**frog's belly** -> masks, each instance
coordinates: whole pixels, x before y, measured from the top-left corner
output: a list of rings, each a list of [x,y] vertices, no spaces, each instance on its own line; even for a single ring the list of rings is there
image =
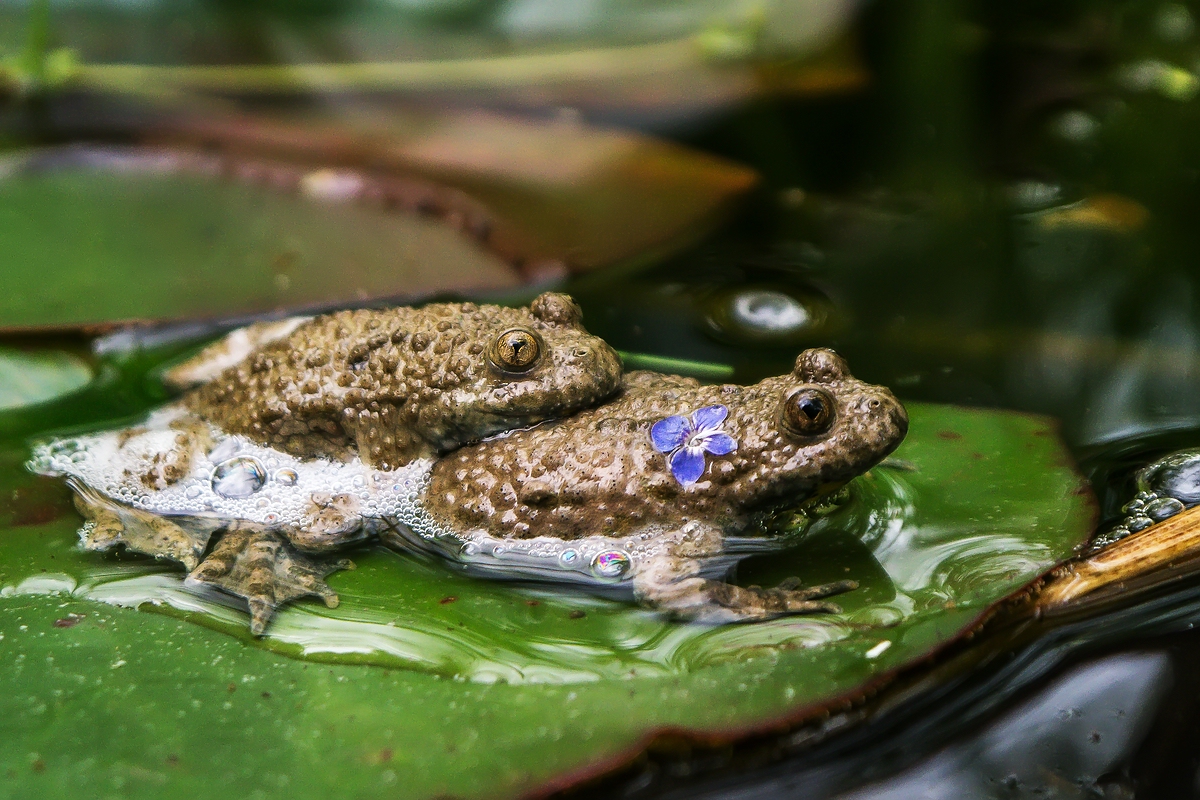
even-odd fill
[[[626,537],[594,537],[567,541],[553,538],[503,539],[480,532],[463,533],[443,528],[422,505],[434,459],[420,459],[394,471],[374,470],[356,458],[347,462],[299,458],[252,441],[243,436],[227,434],[175,403],[153,412],[143,424],[129,428],[56,440],[37,446],[28,466],[40,474],[65,476],[78,492],[98,493],[103,499],[156,515],[194,521],[211,529],[235,523],[285,531],[311,529],[321,501],[335,498],[357,523],[357,533],[347,530],[330,545],[352,543],[377,532],[389,546],[435,554],[471,574],[494,579],[521,579],[585,584],[608,593],[625,594],[640,565],[664,551],[664,532],[649,531]],[[727,547],[702,560],[705,574],[719,577],[748,552],[743,548]],[[163,479],[163,463],[186,465],[169,482]]]
[[[359,520],[412,519],[416,501],[427,486],[433,459],[420,459],[400,469],[388,471],[374,470],[357,459],[344,462],[321,459],[302,459],[252,441],[243,436],[227,434],[176,404],[154,411],[143,424],[124,429],[55,440],[36,447],[28,467],[39,474],[63,476],[115,502],[157,515],[244,523],[272,529],[309,529],[322,504],[335,497],[340,507]],[[169,479],[163,477],[163,464],[181,465]]]
[[[671,554],[663,542],[671,536],[645,533],[630,537],[590,537],[573,540],[564,540],[548,537],[504,539],[479,532],[466,535],[444,532],[429,535],[433,522],[419,533],[395,520],[389,520],[380,535],[383,542],[394,549],[427,552],[457,565],[465,574],[492,579],[527,580],[581,584],[605,594],[627,596],[631,590],[631,582],[638,569],[650,559]],[[781,539],[745,538],[724,540],[721,552],[694,559],[701,564],[700,576],[717,579],[727,576],[738,561],[755,554],[781,549],[787,544]]]

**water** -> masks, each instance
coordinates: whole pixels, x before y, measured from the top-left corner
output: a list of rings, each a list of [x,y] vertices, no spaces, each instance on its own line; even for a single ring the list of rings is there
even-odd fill
[[[712,379],[750,381],[786,370],[800,347],[830,345],[846,357],[858,378],[890,386],[905,400],[1050,414],[1099,500],[1101,527],[1120,521],[1140,467],[1178,448],[1200,446],[1200,139],[1198,6],[1182,3],[964,4],[901,0],[845,10],[855,69],[869,80],[816,96],[690,94],[667,104],[638,90],[546,96],[521,85],[448,89],[435,98],[461,106],[637,129],[755,168],[762,179],[729,220],[565,283],[584,307],[588,327],[620,350]],[[820,739],[810,729],[720,750],[656,757],[596,790],[643,796],[942,796],[1181,797],[1196,792],[1196,620],[1200,601],[1187,583],[1141,608],[999,645],[992,657],[844,735]],[[581,683],[638,674],[669,678],[785,641],[800,645],[848,636],[841,626],[816,621],[687,635],[610,599],[525,586],[494,588],[447,572],[443,565],[374,550],[359,553],[360,608],[341,615],[309,606],[284,615],[268,649],[313,661],[369,663],[486,683]],[[51,592],[123,606],[156,603],[157,610],[236,636],[243,618],[219,596],[188,594],[161,565],[121,556],[81,556],[72,550],[74,523],[63,488],[19,474],[30,436],[123,423],[167,399],[156,381],[158,367],[197,340],[95,356],[81,338],[54,341],[76,379],[38,387],[43,404],[0,411],[4,490],[13,497],[2,521],[22,550],[20,574],[0,576],[14,596]],[[900,609],[935,578],[940,560],[884,543],[886,527],[857,520],[858,506],[837,517],[856,537],[820,536],[788,564],[766,555],[743,564],[741,580],[767,584],[793,571],[812,581],[840,578],[819,564],[849,564],[864,580],[862,612]],[[269,13],[232,15],[216,6],[172,29],[178,40],[230,63],[267,62],[309,48],[327,52],[342,15],[336,4],[317,4],[275,39]],[[507,4],[501,12],[467,4],[428,4],[417,23],[440,33],[403,39],[401,53],[446,49],[473,57],[568,31],[586,45],[592,22],[539,16],[531,4]],[[223,241],[248,241],[259,250],[245,269],[272,304],[298,272],[272,271],[276,252],[337,253],[336,232],[313,224],[294,234],[321,238],[307,249],[238,228],[236,213],[213,216]],[[62,30],[94,62],[129,57],[102,34],[124,10],[73,9]],[[627,11],[606,41],[639,42],[680,32],[684,13],[668,19]],[[1055,556],[1016,548],[1006,556],[989,543],[970,574],[1002,576],[1015,565],[1030,573]],[[353,19],[355,51],[363,60],[394,51],[361,20],[395,19],[396,10]],[[186,196],[198,206],[252,208],[242,184]],[[707,30],[707,47],[734,54],[744,39],[733,24]],[[889,514],[905,515],[904,472],[884,473]],[[179,58],[152,35],[131,46],[143,63]],[[490,254],[484,286],[511,289],[517,280]],[[16,115],[4,123],[19,139],[41,125]],[[341,107],[370,112],[380,100],[349,94]],[[20,42],[24,10],[3,32],[10,43]],[[259,479],[244,470],[232,475],[234,494]],[[955,557],[964,540],[949,538],[938,557]],[[419,596],[438,589],[446,603],[420,606]],[[25,338],[12,344],[37,353],[46,340]],[[386,601],[397,595],[407,604],[402,620]],[[544,633],[547,618],[579,625]],[[327,180],[316,188],[336,194],[342,184]],[[273,101],[311,112],[294,98]]]

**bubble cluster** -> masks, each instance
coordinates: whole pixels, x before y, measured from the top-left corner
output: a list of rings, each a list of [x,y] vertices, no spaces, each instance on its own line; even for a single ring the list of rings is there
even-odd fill
[[[1131,534],[1136,533],[1200,503],[1200,450],[1190,449],[1169,454],[1138,471],[1136,478],[1138,494],[1121,508],[1124,518],[1111,529],[1098,535],[1092,542],[1093,551],[1113,543]]]

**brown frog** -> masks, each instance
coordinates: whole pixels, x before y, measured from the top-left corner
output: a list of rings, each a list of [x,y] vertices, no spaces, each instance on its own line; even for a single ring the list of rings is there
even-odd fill
[[[762,619],[783,614],[837,610],[819,598],[853,588],[851,581],[801,590],[793,581],[773,589],[743,588],[720,580],[736,539],[752,532],[757,514],[779,506],[798,504],[829,492],[879,462],[899,445],[907,430],[907,413],[888,390],[853,379],[844,361],[830,350],[814,349],[800,354],[791,373],[749,386],[702,386],[693,380],[644,372],[627,374],[621,395],[606,405],[553,422],[457,450],[435,463],[421,504],[428,517],[416,537],[427,542],[461,541],[457,557],[477,570],[573,578],[599,584],[629,584],[637,601],[679,617],[712,622]],[[401,528],[385,534],[387,540],[413,542],[412,534]]]
[[[621,366],[616,352],[582,328],[580,309],[566,295],[546,293],[523,309],[461,303],[346,312],[260,324],[236,331],[168,373],[168,382],[188,390],[178,401],[155,411],[140,425],[89,435],[59,439],[37,446],[29,466],[36,472],[66,476],[88,521],[81,531],[84,547],[100,551],[121,543],[131,550],[178,561],[190,569],[192,582],[215,584],[249,598],[260,631],[276,604],[310,593],[337,602],[322,578],[343,562],[308,559],[293,548],[318,553],[371,535],[381,513],[391,510],[403,493],[393,492],[381,503],[366,489],[368,477],[426,474],[436,456],[459,445],[595,405],[620,388]],[[213,533],[225,532],[202,565]]]
[[[229,433],[240,434],[296,456],[342,459],[357,454],[364,462],[385,469],[401,466],[418,457],[434,455],[489,435],[566,414],[594,404],[616,390],[622,369],[615,351],[583,329],[579,307],[566,295],[545,293],[525,309],[466,303],[340,312],[312,319],[261,325],[233,335],[233,340],[247,343],[240,348],[228,339],[168,373],[174,384],[201,382],[183,401],[193,412]],[[242,357],[206,381],[211,365],[226,365],[231,354]]]

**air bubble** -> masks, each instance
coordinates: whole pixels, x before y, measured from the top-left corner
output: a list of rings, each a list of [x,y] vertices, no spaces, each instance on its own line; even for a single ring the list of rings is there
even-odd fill
[[[610,550],[598,553],[594,558],[591,566],[593,572],[597,577],[610,580],[619,579],[628,572],[632,564],[630,556],[622,550]]]
[[[218,465],[212,474],[212,490],[220,496],[232,499],[238,499],[248,497],[261,489],[266,481],[266,472],[262,464],[257,459],[249,457],[240,457],[225,461]]]
[[[295,485],[298,480],[298,474],[294,469],[287,468],[277,470],[274,476],[275,481],[283,485],[288,486]]]
[[[220,463],[226,461],[240,450],[240,443],[235,439],[230,438],[223,441],[214,448],[208,455],[209,460],[215,463]]]

